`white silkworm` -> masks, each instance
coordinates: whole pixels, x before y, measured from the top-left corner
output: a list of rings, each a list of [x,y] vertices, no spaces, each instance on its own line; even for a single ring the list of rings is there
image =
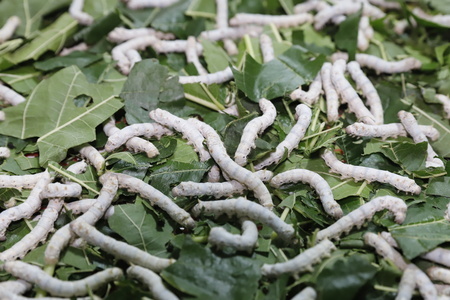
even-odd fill
[[[164,126],[175,130],[182,133],[183,137],[188,140],[188,144],[192,144],[195,150],[199,155],[201,161],[207,161],[211,156],[205,148],[203,144],[204,138],[198,129],[189,122],[170,113],[170,112],[160,109],[155,109],[149,113],[150,118],[156,122]]]
[[[201,133],[205,137],[208,149],[211,155],[221,170],[231,178],[241,183],[254,192],[255,197],[257,198],[262,205],[270,210],[273,208],[273,204],[271,196],[267,188],[262,181],[252,172],[240,166],[231,159],[227,153],[223,143],[218,134],[212,127],[207,124],[196,119],[188,119]]]
[[[344,73],[346,69],[346,61],[339,59],[333,65],[331,71],[331,79],[334,86],[339,95],[341,96],[342,102],[347,103],[349,110],[355,114],[358,120],[360,120],[365,123],[372,125],[376,123],[375,118],[370,111],[366,107],[357,93],[345,77]]]
[[[364,32],[361,28],[358,30],[357,37],[357,47],[360,51],[364,51],[368,49],[370,45],[370,41],[368,37],[367,37]]]
[[[444,167],[444,164],[442,160],[438,158],[436,158],[437,154],[433,149],[430,144],[428,140],[424,134],[421,130],[414,116],[410,113],[402,110],[398,112],[398,116],[401,122],[405,129],[412,138],[415,143],[427,142],[427,153],[426,164],[425,162],[426,167]]]
[[[127,5],[128,8],[135,10],[150,7],[157,7],[161,8],[170,6],[175,3],[179,1],[180,0],[128,0]]]
[[[151,28],[145,28],[127,29],[123,27],[116,27],[112,31],[108,33],[107,39],[112,42],[119,43],[129,40],[141,37],[149,36],[153,36],[157,38],[157,39],[166,40],[174,39],[176,37],[172,33],[168,33],[157,31]]]
[[[332,64],[328,62],[325,62],[322,67],[321,70],[322,87],[325,93],[327,106],[327,119],[330,123],[338,120],[339,116],[338,110],[339,106],[339,99],[338,94],[332,83],[331,78],[331,72]]]
[[[380,234],[384,240],[385,239],[388,243],[389,245],[395,248],[397,248],[399,247],[397,242],[396,241],[393,237],[391,233],[383,231]]]
[[[276,115],[276,109],[272,102],[262,97],[259,101],[259,106],[263,114],[263,115],[252,120],[246,125],[242,133],[242,137],[235,153],[234,160],[238,165],[243,166],[247,163],[247,157],[251,150],[251,149],[256,147],[255,142],[258,135],[263,133],[266,128],[270,126],[274,122]]]
[[[125,142],[126,147],[131,151],[136,153],[140,152],[144,152],[150,158],[159,155],[158,149],[150,142],[141,138],[137,137],[132,137]],[[103,129],[105,133],[108,137],[120,131],[120,129],[115,126],[115,121],[112,117],[104,126]]]
[[[271,38],[267,35],[265,34],[261,34],[259,38],[260,46],[261,51],[263,59],[263,62],[266,63],[274,59],[275,58],[273,45],[272,42]]]
[[[94,22],[94,18],[90,15],[85,12],[83,12],[84,0],[72,0],[72,2],[69,8],[69,12],[72,17],[80,24],[85,25],[90,25]]]
[[[79,149],[79,152],[84,159],[94,166],[98,173],[104,172],[103,171],[105,167],[105,159],[97,149],[92,146],[88,145],[84,146]]]
[[[199,75],[207,75],[208,71],[204,68],[199,59],[199,57],[197,51],[197,46],[196,48],[197,43],[196,39],[194,36],[190,36],[187,40],[187,44],[185,52],[187,63],[192,63],[195,67]]]
[[[412,10],[412,13],[419,17],[420,18],[440,25],[446,27],[450,27],[450,15],[436,14],[438,15],[430,15],[424,12],[421,8],[417,7]]]
[[[150,270],[143,268],[139,266],[130,266],[127,270],[127,275],[132,278],[134,278],[145,284],[150,291],[152,296],[155,300],[178,300],[179,298],[166,288],[163,283],[161,278],[156,274]]]
[[[0,111],[0,121],[4,121],[5,119],[5,113],[2,111]]]
[[[120,259],[124,260],[130,263],[136,264],[156,272],[160,272],[171,264],[175,262],[175,260],[156,257],[136,247],[130,245],[125,242],[118,241],[99,232],[96,228],[81,220],[76,220],[71,223],[70,228],[79,236],[90,244],[96,246]]]
[[[15,188],[20,190],[21,189],[32,189],[41,178],[48,176],[47,172],[41,172],[43,173],[38,173],[30,175],[0,175],[0,188]]]
[[[404,271],[399,284],[397,293],[396,300],[410,300],[412,297],[414,290],[416,286],[416,269],[415,269],[412,264],[408,265]]]
[[[378,125],[370,125],[358,122],[353,123],[353,124],[346,127],[346,133],[353,136],[364,137],[371,137],[369,138],[378,137],[385,139],[391,137],[395,138],[399,136],[407,136],[407,133],[404,127],[401,123],[393,123]],[[433,141],[435,141],[439,138],[440,134],[438,130],[431,126],[425,125],[419,125],[421,131],[429,138]]]
[[[263,31],[263,27],[259,26],[247,25],[245,26],[231,27],[215,29],[212,30],[204,31],[200,34],[200,37],[209,40],[214,41],[232,39],[237,39],[241,38],[245,35],[249,35],[251,37],[256,37],[260,35]]]
[[[217,83],[217,84],[226,82],[233,79],[234,78],[233,73],[230,67],[228,67],[224,69],[224,70],[213,73],[207,74],[208,75],[188,76],[179,76],[179,83],[182,84],[203,83],[208,85],[212,84]]]
[[[314,19],[312,15],[307,13],[296,14],[292,15],[267,15],[257,14],[241,13],[237,13],[229,22],[231,26],[235,26],[251,24],[262,25],[274,24],[277,28],[294,27],[307,23],[311,23]]]
[[[317,0],[309,0],[302,3],[298,4],[294,6],[294,12],[295,14],[306,13],[312,11],[320,11],[330,6],[325,1]]]
[[[77,162],[71,165],[67,168],[67,171],[71,172],[75,174],[80,174],[85,172],[87,168],[88,165],[87,164],[84,160]]]
[[[404,271],[408,266],[408,265],[404,260],[402,256],[380,236],[376,234],[371,232],[364,233],[364,238],[365,244],[369,245],[375,248],[376,252],[384,258],[388,259],[394,263],[400,270]]]
[[[237,55],[239,52],[239,50],[237,46],[234,42],[234,41],[230,39],[226,39],[222,42],[224,42],[224,49],[226,50],[227,54],[231,56],[232,55]]]
[[[55,183],[51,183],[47,185],[40,195],[41,198],[71,198],[78,197],[80,196],[82,192],[82,188],[79,184],[72,182],[67,184]]]
[[[387,209],[393,213],[395,222],[400,224],[405,220],[407,207],[404,201],[398,198],[390,196],[383,196],[375,198],[356,209],[338,220],[333,224],[317,233],[316,239],[320,241],[324,239],[338,239],[342,233],[348,233],[354,227],[360,228],[367,220],[371,219],[376,212]]]
[[[309,88],[308,92],[303,91],[301,88],[299,88],[295,90],[290,94],[290,98],[293,100],[300,100],[310,105],[312,105],[317,102],[319,98],[322,91],[322,80],[320,71],[310,85]]]
[[[416,284],[420,292],[420,293],[425,300],[430,300],[437,299],[437,290],[433,284],[428,276],[420,269],[416,266],[412,265],[415,270],[416,282]]]
[[[125,54],[128,59],[130,63],[130,71],[134,66],[135,64],[143,60],[142,59],[142,58],[138,51],[134,49],[130,49],[126,51]]]
[[[15,106],[20,104],[21,103],[26,101],[26,100],[23,96],[16,92],[12,89],[0,83],[0,99],[6,100],[5,101],[9,104]]]
[[[50,174],[46,171],[41,173],[39,181],[35,185],[31,191],[26,201],[19,205],[10,208],[5,210],[0,213],[0,241],[5,240],[5,233],[7,228],[11,222],[26,218],[30,218],[41,206],[41,199],[40,194],[42,191],[51,180]]]
[[[62,56],[66,56],[72,53],[72,52],[79,51],[86,51],[90,48],[89,47],[86,43],[82,42],[83,43],[80,43],[68,48],[63,48],[59,54],[57,55]]]
[[[10,39],[13,35],[15,31],[19,26],[21,22],[20,18],[16,16],[12,16],[8,18],[3,26],[0,30],[0,44]]]
[[[0,147],[0,158],[8,158],[10,156],[11,152],[9,148],[5,147]]]
[[[75,215],[79,214],[84,213],[89,210],[89,208],[97,202],[97,199],[83,199],[81,200],[75,201],[68,203],[65,204],[65,209],[70,211]],[[114,214],[114,206],[110,206],[106,211],[104,214],[104,218],[107,219],[112,215]]]
[[[211,228],[208,239],[208,242],[215,246],[220,248],[229,247],[233,248],[239,251],[245,251],[249,253],[255,248],[257,244],[258,234],[258,229],[256,225],[252,221],[246,220],[242,222],[242,235],[234,234],[230,233],[222,227],[215,227]]]
[[[0,260],[6,261],[13,260],[19,258],[21,259],[27,253],[31,250],[35,248],[40,242],[44,242],[49,232],[53,230],[54,223],[58,217],[63,204],[63,201],[60,199],[50,199],[47,207],[44,211],[39,221],[33,229],[18,242],[0,254]]]
[[[18,279],[20,280],[12,280],[1,282],[0,283],[0,291],[7,290],[13,291],[16,294],[22,294],[24,293],[31,288],[31,284],[23,280]]]
[[[446,118],[449,119],[450,119],[450,99],[448,96],[441,94],[436,94],[435,96],[443,105],[444,112],[446,113]]]
[[[387,9],[401,9],[401,6],[399,2],[392,1],[378,0],[368,0],[370,3],[379,7]]]
[[[347,63],[347,69],[357,86],[362,92],[365,97],[366,97],[367,103],[370,107],[370,111],[374,118],[376,124],[384,124],[384,113],[381,101],[377,91],[372,83],[369,79],[364,73],[361,69],[359,63],[355,61]]]
[[[287,183],[294,183],[299,181],[311,185],[316,191],[321,201],[323,206],[326,213],[337,219],[343,217],[343,212],[339,204],[335,201],[333,196],[332,191],[329,185],[321,176],[314,172],[304,169],[294,169],[278,174],[271,179],[270,185],[277,188]]]
[[[147,138],[155,138],[159,139],[165,135],[170,135],[174,133],[167,128],[159,124],[155,123],[140,123],[130,125],[118,131],[116,131],[108,137],[108,140],[105,146],[105,151],[111,152],[118,148],[134,137],[143,136]]]
[[[311,287],[306,287],[300,292],[294,296],[291,300],[315,300],[317,296],[317,292]]]
[[[159,40],[154,36],[148,35],[150,36],[141,36],[128,40],[123,43],[118,45],[112,49],[111,53],[113,60],[117,61],[117,65],[122,73],[126,75],[130,72],[131,68],[131,63],[127,57],[126,52],[131,49],[138,50],[143,50],[148,47],[153,45]]]
[[[216,183],[220,181],[221,172],[219,167],[217,165],[213,165],[209,171],[208,170],[207,177],[207,182],[214,183]]]
[[[285,262],[273,264],[264,264],[261,269],[263,276],[277,276],[288,273],[293,274],[297,274],[301,272],[309,271],[313,271],[312,265],[320,262],[323,259],[321,258],[330,256],[330,253],[336,249],[336,248],[332,242],[326,239],[316,245],[306,250],[292,259]]]
[[[373,38],[374,32],[373,28],[371,27],[369,18],[368,17],[363,15],[360,20],[358,33],[357,40],[357,45],[359,50],[364,51],[369,47],[370,40]]]
[[[434,280],[441,281],[448,284],[449,282],[450,284],[450,270],[448,269],[443,268],[434,266],[427,269],[427,273],[433,281]]]
[[[157,40],[152,46],[154,50],[158,53],[171,53],[175,52],[182,53],[186,51],[187,45],[188,45],[187,40],[172,40],[168,41],[164,40]],[[197,55],[199,55],[203,52],[203,48],[201,44],[197,42],[196,47],[197,51]]]
[[[398,20],[394,22],[394,26],[393,30],[396,34],[400,35],[404,33],[406,29],[409,25],[409,24],[408,20],[404,19],[400,20]]]
[[[345,164],[338,160],[330,150],[326,150],[322,156],[326,163],[330,168],[331,172],[340,174],[342,178],[352,178],[356,181],[365,180],[369,182],[375,181],[389,184],[395,187],[399,190],[415,194],[420,194],[421,190],[420,186],[417,185],[414,180],[386,171],[373,168]]]
[[[225,214],[229,216],[235,215],[239,217],[247,218],[253,221],[258,221],[272,228],[278,235],[282,239],[290,243],[294,237],[295,231],[292,225],[286,223],[269,210],[254,202],[245,199],[241,197],[233,199],[210,201],[205,202],[201,201],[192,208],[192,214],[197,217],[200,213],[213,214],[217,217],[222,214]]]
[[[285,138],[276,148],[274,152],[270,153],[270,155],[255,166],[255,170],[259,170],[264,168],[275,163],[277,163],[281,160],[287,150],[288,156],[296,146],[297,147],[300,141],[303,137],[311,121],[312,112],[310,108],[304,104],[299,104],[295,109],[296,111],[297,121]]]
[[[438,247],[431,251],[421,255],[421,257],[434,262],[450,267],[450,250]]]
[[[117,268],[109,268],[80,280],[72,281],[62,281],[51,276],[38,267],[21,261],[7,261],[0,268],[18,278],[23,279],[40,287],[41,289],[46,291],[53,295],[57,296],[70,297],[78,296],[87,294],[91,291],[95,290],[109,282],[120,279],[123,275],[121,269]]]
[[[228,0],[216,0],[216,20],[217,28],[220,29],[224,29],[228,28]],[[234,55],[238,53],[238,50],[236,44],[230,39],[225,39],[224,42],[224,47],[229,55]]]

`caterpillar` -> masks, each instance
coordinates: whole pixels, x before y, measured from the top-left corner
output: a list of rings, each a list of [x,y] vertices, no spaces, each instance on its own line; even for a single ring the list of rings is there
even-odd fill
[[[70,183],[65,184],[59,183],[51,183],[46,186],[43,190],[40,195],[41,198],[71,198],[78,197],[80,196],[82,192],[82,188],[79,184],[72,182]]]
[[[427,269],[427,273],[432,280],[442,281],[443,282],[449,284],[450,282],[450,270],[443,268],[435,266],[434,266]]]
[[[235,26],[251,24],[262,25],[274,24],[274,25],[279,28],[294,27],[306,23],[311,23],[314,19],[312,15],[307,13],[298,14],[290,15],[265,15],[259,14],[241,13],[237,13],[229,22],[231,26]]]
[[[5,147],[0,147],[0,157],[3,158],[7,158],[9,157],[11,153],[9,148]]]
[[[228,28],[228,0],[216,0],[216,20],[217,28],[220,29],[224,29]],[[228,54],[231,55],[235,55],[239,53],[238,49],[236,45],[233,41],[232,39],[225,39],[224,42],[224,47]]]
[[[263,27],[251,25],[246,25],[244,26],[232,27],[222,28],[204,31],[200,34],[200,37],[210,41],[214,41],[231,39],[233,40],[241,38],[246,35],[248,35],[252,37],[256,37],[260,35],[263,31]]]
[[[431,251],[421,255],[421,257],[434,262],[450,267],[450,250],[438,247]]]
[[[317,292],[311,287],[306,287],[300,292],[294,296],[291,300],[315,300],[317,296]]]
[[[209,243],[219,248],[230,247],[235,249],[239,251],[245,251],[249,253],[255,248],[257,244],[258,234],[258,229],[254,222],[245,219],[242,223],[242,235],[232,234],[227,231],[222,227],[215,227],[211,228],[208,239]]]
[[[332,83],[331,78],[331,72],[332,64],[328,62],[325,62],[322,67],[320,72],[322,81],[322,87],[324,91],[326,97],[327,109],[327,119],[330,123],[338,120],[339,116],[338,110],[339,106],[339,99],[338,94]]]
[[[19,279],[17,280],[11,280],[0,282],[0,292],[5,290],[9,290],[14,292],[16,294],[22,294],[24,293],[31,288],[31,284],[23,280]]]
[[[136,10],[149,7],[156,7],[161,8],[170,6],[173,4],[178,2],[180,0],[128,0],[126,3],[127,7],[133,10]]]
[[[149,36],[153,36],[159,39],[164,40],[168,40],[175,39],[175,37],[172,33],[168,33],[157,31],[151,28],[145,28],[127,29],[123,27],[115,27],[112,31],[108,33],[107,39],[112,42],[116,43],[120,43],[129,40],[141,37]]]
[[[274,59],[275,58],[273,45],[272,42],[271,38],[267,35],[265,34],[261,34],[259,38],[260,46],[261,51],[263,59],[263,62],[266,63]]]
[[[155,44],[160,40],[154,36],[148,35],[142,36],[131,39],[124,42],[118,45],[112,49],[111,54],[114,61],[117,61],[117,65],[120,71],[121,72],[126,75],[130,72],[131,68],[131,63],[126,55],[126,52],[132,49],[139,50],[143,50],[146,48]]]
[[[138,51],[134,49],[130,49],[125,52],[125,55],[130,63],[130,72],[136,63],[142,61],[142,58]]]
[[[320,71],[310,85],[309,88],[308,92],[302,91],[301,87],[295,90],[290,94],[290,98],[293,100],[300,100],[303,102],[307,103],[308,105],[312,105],[317,102],[319,98],[322,91],[322,81],[321,74]]]
[[[19,26],[21,22],[20,18],[17,16],[12,16],[8,18],[3,26],[0,30],[0,44],[3,43],[11,38],[16,30]]]
[[[363,15],[360,20],[357,38],[357,46],[359,50],[364,51],[368,49],[370,42],[370,41],[373,37],[374,33],[373,29],[370,24],[370,21],[368,17]]]
[[[448,96],[441,94],[436,94],[435,97],[437,99],[443,104],[443,108],[445,113],[446,113],[446,118],[449,119],[450,119],[450,99]]]
[[[187,40],[187,44],[185,52],[187,63],[192,63],[195,67],[199,75],[206,75],[209,73],[208,72],[203,66],[200,62],[199,59],[196,46],[197,44],[196,38],[193,36],[189,36]]]
[[[20,190],[23,189],[32,189],[41,178],[48,176],[48,174],[46,171],[44,172],[28,175],[0,175],[0,188],[15,188]]]
[[[450,27],[450,15],[436,14],[438,15],[430,15],[424,12],[421,8],[417,7],[412,10],[412,13],[422,19],[441,25],[441,26]]]
[[[72,52],[79,51],[86,51],[90,48],[89,47],[86,43],[82,42],[83,43],[80,43],[68,48],[63,48],[59,54],[57,55],[62,56],[66,56],[72,53]]]
[[[398,291],[397,293],[396,300],[407,300],[412,298],[413,293],[416,286],[416,269],[412,266],[414,265],[410,264],[405,269],[401,278],[401,280],[398,287]]]
[[[226,82],[234,78],[233,73],[230,67],[228,67],[224,69],[224,70],[213,73],[207,74],[208,75],[188,76],[179,76],[179,83],[182,84],[203,83],[208,85],[213,84],[217,84],[221,83]]]
[[[94,22],[94,18],[90,15],[82,11],[83,9],[84,4],[84,0],[72,0],[69,10],[70,15],[80,24],[85,25],[87,26],[92,24]]]
[[[85,145],[80,148],[79,147],[79,152],[83,158],[85,158],[90,164],[94,166],[94,167],[100,175],[103,171],[105,167],[105,163],[106,163],[105,159],[97,149],[92,146],[85,144]]]
[[[148,269],[144,268],[140,266],[135,265],[131,266],[127,269],[127,274],[130,278],[134,278],[145,284],[145,286],[149,289],[152,294],[152,297],[156,300],[178,300],[179,298],[166,288],[163,283],[161,277],[156,274],[152,271]]]
[[[75,201],[68,203],[65,204],[65,210],[70,210],[72,214],[77,215],[83,213],[84,213],[89,210],[89,208],[97,202],[97,199],[84,199],[76,201]],[[112,215],[114,214],[114,206],[110,206],[105,212],[103,218],[107,219]]]
[[[385,139],[391,137],[395,138],[399,136],[407,136],[407,132],[404,127],[401,123],[393,123],[377,125],[370,125],[358,122],[356,122],[351,125],[347,126],[345,130],[347,134],[354,136],[363,137],[371,137],[369,138],[378,137]],[[438,130],[431,126],[425,125],[419,125],[420,131],[433,141],[435,141],[439,138],[440,134]]]
[[[0,83],[0,98],[4,100],[9,104],[15,106],[19,105],[21,103],[25,102],[26,100],[23,96],[16,92],[12,89]]]

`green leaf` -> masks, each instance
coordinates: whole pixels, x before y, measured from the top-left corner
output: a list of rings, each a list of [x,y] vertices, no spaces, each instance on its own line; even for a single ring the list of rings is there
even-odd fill
[[[426,193],[427,195],[431,195],[449,197],[450,195],[450,177],[444,176],[445,177],[433,178],[429,181],[428,188],[426,189]]]
[[[37,61],[34,65],[37,69],[45,71],[49,71],[74,65],[80,68],[85,67],[99,60],[103,57],[101,55],[87,52],[75,51],[66,56],[61,56],[55,57],[42,61]]]
[[[258,117],[258,112],[254,112],[239,119],[234,120],[227,124],[225,128],[223,136],[223,140],[228,141],[225,145],[227,151],[230,156],[233,157],[240,142],[242,135],[243,130],[248,123],[249,122],[256,117]]]
[[[11,86],[16,92],[27,95],[31,93],[31,92],[39,82],[39,77],[42,73],[30,66],[25,66],[23,67],[16,68],[13,70],[3,71],[0,75],[0,79],[4,82]]]
[[[341,23],[340,22],[338,31],[335,36],[335,42],[337,47],[342,50],[348,52],[350,61],[354,59],[357,48],[357,41],[359,24],[361,16],[362,10],[361,8],[358,12],[350,15]]]
[[[137,163],[137,162],[133,155],[129,152],[119,152],[110,155],[106,158],[107,162],[109,160],[122,160],[131,164],[136,165]]]
[[[175,151],[173,154],[172,158],[174,161],[186,163],[190,163],[194,161],[198,161],[199,159],[197,152],[195,152],[194,148],[185,141],[180,139],[176,139],[177,143],[176,146]]]
[[[203,47],[203,55],[205,60],[207,64],[208,71],[211,73],[221,71],[227,68],[232,61],[223,48],[219,46],[215,43],[211,41],[206,40],[202,40],[201,43]]]
[[[12,198],[18,197],[22,194],[21,193],[19,190],[12,188],[0,188],[0,202],[5,202],[11,199]]]
[[[84,173],[80,174],[75,174],[62,167],[58,164],[54,162],[49,162],[48,167],[49,171],[55,171],[58,175],[63,177],[71,181],[75,182],[79,184],[84,188],[88,190],[90,195],[98,195],[99,193],[97,172],[93,166],[89,166]]]
[[[90,26],[85,28],[79,32],[73,38],[78,41],[80,40],[84,40],[84,42],[90,45],[98,42],[100,37],[106,36],[108,32],[119,26],[121,24],[121,20],[118,14],[114,13],[110,13],[100,19]],[[99,3],[103,1],[93,1],[93,3]]]
[[[207,248],[205,248],[193,242],[190,238],[186,238],[178,260],[173,264],[164,270],[161,275],[170,285],[183,292],[196,297],[196,299],[214,299],[218,300],[239,299],[253,299],[261,276],[260,271],[261,263],[253,259],[240,256],[235,256],[228,258],[222,258],[215,255]]]

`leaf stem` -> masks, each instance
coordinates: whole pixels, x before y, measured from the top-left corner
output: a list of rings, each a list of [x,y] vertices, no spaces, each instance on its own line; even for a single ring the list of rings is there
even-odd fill
[[[201,83],[200,84],[200,85],[204,91],[213,102],[220,110],[224,110],[225,108],[212,94],[206,86],[205,84]]]
[[[245,34],[244,37],[244,41],[246,49],[250,56],[253,56],[251,57],[255,58],[255,54],[250,37],[248,34]]]
[[[184,95],[186,99],[187,99],[193,102],[211,109],[216,111],[220,111],[220,110],[215,104],[200,98],[190,94],[186,93]]]
[[[386,52],[384,46],[381,42],[376,39],[372,39],[371,42],[372,42],[376,45],[377,45],[380,51],[380,53],[383,59],[387,61],[388,60]]]
[[[91,187],[82,181],[72,175],[71,174],[56,167],[51,164],[48,164],[48,167],[54,171],[71,180],[79,184],[84,187],[88,190],[98,195],[99,193],[100,195],[99,191],[96,190]]]
[[[295,118],[293,114],[292,113],[289,108],[289,104],[283,99],[282,101],[285,108],[292,122],[295,122]]]
[[[323,131],[318,132],[311,135],[307,136],[302,139],[303,140],[309,139],[320,135],[334,130],[343,127],[340,125],[336,125],[338,126],[335,126],[331,128],[327,129]]]
[[[270,28],[274,35],[277,42],[281,43],[283,40],[277,27],[272,23],[270,23]]]

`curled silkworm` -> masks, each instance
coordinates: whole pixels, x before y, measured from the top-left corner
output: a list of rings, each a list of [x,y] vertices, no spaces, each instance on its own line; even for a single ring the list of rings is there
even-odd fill
[[[270,183],[272,187],[278,188],[283,185],[287,183],[292,183],[300,181],[300,182],[307,183],[315,189],[319,196],[323,206],[326,213],[337,219],[343,217],[343,212],[339,204],[334,200],[331,188],[325,180],[321,176],[314,172],[304,169],[294,169],[279,174],[273,177]]]
[[[5,147],[0,147],[0,158],[6,158],[10,156],[11,152],[9,148]]]
[[[263,25],[273,24],[278,27],[282,28],[287,27],[294,27],[306,23],[310,23],[313,21],[313,17],[311,14],[305,13],[290,15],[268,15],[256,14],[242,13],[238,13],[229,21],[230,25],[235,26],[250,24]]]
[[[57,55],[62,56],[66,56],[72,53],[72,52],[79,51],[86,51],[90,48],[89,47],[86,43],[82,42],[83,43],[80,43],[68,48],[63,48],[59,54]]]
[[[84,145],[86,146],[82,146],[79,150],[79,152],[84,159],[94,166],[94,167],[97,171],[97,173],[102,173],[105,167],[105,159],[97,149],[89,145]]]
[[[317,296],[317,292],[311,287],[306,287],[292,298],[290,299],[293,300],[315,300]]]
[[[434,262],[450,267],[450,250],[438,247],[431,251],[421,255],[421,257]]]
[[[423,132],[421,131],[419,126],[414,116],[410,113],[402,110],[398,112],[398,116],[401,122],[405,129],[412,138],[415,143],[427,142],[427,153],[426,164],[425,162],[426,167],[444,167],[444,164],[442,160],[438,158],[436,158],[437,154],[433,149],[427,139]]]
[[[339,116],[338,110],[339,106],[339,99],[338,94],[332,83],[331,78],[331,72],[332,64],[328,62],[325,62],[322,67],[321,70],[322,87],[325,93],[327,106],[327,118],[329,122],[333,122],[338,120]]]
[[[165,287],[163,283],[161,278],[156,274],[150,270],[143,268],[139,266],[130,266],[127,270],[127,275],[132,278],[134,278],[145,284],[145,286],[149,289],[152,294],[152,297],[156,300],[175,300],[180,299]]]
[[[274,122],[276,115],[276,109],[272,102],[264,98],[259,100],[259,106],[263,114],[263,115],[252,120],[246,125],[242,133],[242,136],[234,157],[235,162],[241,166],[244,166],[247,162],[247,155],[250,153],[251,149],[256,147],[255,140],[258,134],[262,134],[263,131]]]
[[[123,43],[118,45],[112,49],[111,53],[114,60],[117,61],[117,65],[123,74],[128,74],[131,69],[131,63],[126,55],[126,52],[131,49],[138,50],[142,50],[157,43],[159,40],[154,36],[148,35],[150,36],[142,36],[131,39]]]
[[[396,298],[396,300],[408,300],[412,298],[412,295],[416,286],[416,269],[410,263],[404,271],[399,284],[398,291]]]
[[[75,201],[68,203],[65,204],[65,208],[66,210],[70,210],[72,214],[77,215],[83,213],[84,213],[98,200],[96,199],[83,199],[81,200]],[[109,218],[110,216],[114,214],[114,206],[110,206],[105,213],[104,216],[105,219]]]
[[[324,239],[338,239],[342,233],[348,233],[354,227],[360,228],[367,220],[371,219],[376,212],[387,209],[394,214],[394,221],[399,224],[403,222],[406,216],[407,207],[403,200],[390,196],[383,196],[375,198],[356,209],[338,220],[333,224],[317,233],[316,239],[320,241]]]
[[[10,16],[6,21],[6,22],[0,30],[0,44],[10,39],[13,35],[15,31],[19,26],[21,22],[20,18],[16,16]]]
[[[123,275],[121,269],[117,268],[109,268],[80,280],[72,281],[63,281],[52,277],[38,267],[21,261],[7,261],[0,268],[18,278],[20,278],[37,285],[37,286],[55,296],[71,297],[85,295],[91,291],[95,290],[111,281],[120,279]]]
[[[434,15],[430,15],[424,12],[421,8],[417,7],[412,10],[412,13],[419,17],[420,18],[441,25],[441,26],[450,27],[450,15],[444,15],[440,14]]]
[[[361,90],[367,101],[367,103],[370,107],[370,111],[374,118],[376,124],[384,124],[384,114],[383,109],[380,98],[377,91],[372,83],[369,79],[364,73],[361,69],[359,63],[354,61],[348,63],[347,68],[348,71],[358,87]]]
[[[155,123],[141,123],[129,125],[120,130],[115,132],[108,137],[108,140],[105,146],[105,151],[111,152],[118,148],[124,144],[129,140],[134,137],[141,136],[148,138],[155,138],[159,139],[163,136],[173,134],[173,132],[167,128],[159,124]]]
[[[90,15],[82,11],[84,4],[84,0],[72,0],[72,2],[69,8],[69,12],[72,17],[80,24],[85,25],[90,25],[94,22],[94,18]]]
[[[157,7],[161,8],[170,6],[175,3],[179,1],[180,0],[128,0],[127,3],[127,7],[134,10],[150,7]]]
[[[296,111],[297,121],[285,138],[276,148],[274,152],[270,153],[270,155],[255,166],[255,170],[259,170],[265,167],[279,162],[287,150],[288,156],[296,146],[297,147],[300,141],[303,137],[311,121],[312,114],[311,109],[304,104],[301,104],[296,107]]]
[[[274,54],[274,50],[271,38],[267,35],[265,34],[261,34],[259,39],[260,43],[260,47],[263,59],[263,62],[266,63],[274,59],[275,55]]]
[[[212,157],[226,175],[235,180],[241,183],[254,192],[255,196],[263,206],[269,209],[273,209],[273,204],[271,196],[267,188],[262,181],[252,172],[240,166],[230,158],[226,151],[225,147],[217,132],[209,125],[196,119],[189,119],[190,122],[199,130],[206,140],[208,149]]]
[[[332,251],[334,251],[336,248],[332,242],[326,239],[316,245],[306,250],[292,259],[285,262],[273,264],[264,264],[261,269],[263,275],[268,276],[277,276],[288,273],[291,274],[296,274],[307,271],[312,271],[312,265],[320,262],[323,257],[328,257]]]
[[[26,99],[21,95],[16,92],[12,89],[0,83],[0,99],[2,99],[4,100],[11,105],[15,106],[21,103],[26,101]]]
[[[294,238],[295,231],[292,225],[286,223],[269,210],[254,202],[245,199],[241,197],[233,199],[210,201],[206,202],[200,201],[192,210],[192,214],[197,217],[200,213],[213,214],[216,216],[223,214],[227,214],[228,216],[235,215],[239,217],[247,218],[253,221],[258,221],[272,228],[279,236],[282,239],[289,242]]]
[[[395,187],[399,190],[416,194],[420,194],[421,190],[420,186],[417,185],[414,180],[387,171],[366,167],[350,165],[351,164],[345,164],[338,160],[330,150],[326,150],[322,156],[326,163],[331,168],[331,172],[340,174],[342,178],[352,178],[356,181],[365,180],[369,182],[375,181],[389,184]]]
[[[176,261],[173,259],[160,258],[152,255],[147,252],[123,242],[114,239],[103,234],[87,223],[80,220],[76,220],[70,224],[70,228],[79,236],[90,244],[99,247],[103,250],[113,255],[117,258],[122,259],[128,262],[142,266],[156,272],[160,272]]]
[[[199,75],[207,75],[208,71],[204,68],[199,59],[196,46],[197,44],[196,38],[194,36],[190,36],[187,40],[187,44],[185,52],[186,56],[186,59],[188,63],[192,63],[195,67]]]
[[[257,245],[258,234],[258,230],[256,225],[251,221],[246,220],[242,222],[242,235],[232,234],[228,232],[228,231],[221,227],[213,227],[210,231],[208,242],[220,248],[229,247],[233,248],[240,251],[245,251],[250,253]]]
[[[376,234],[371,232],[364,233],[364,238],[365,244],[372,246],[376,251],[380,255],[384,257],[382,258],[388,259],[394,263],[400,270],[404,271],[408,266],[408,265],[403,258],[400,253],[399,253],[391,246],[380,236]]]
[[[355,114],[358,119],[367,124],[376,124],[375,118],[365,105],[354,89],[345,77],[344,73],[346,69],[346,61],[339,59],[333,65],[331,71],[331,79],[334,86],[336,90],[340,95],[343,102],[348,104],[349,110]]]
[[[145,28],[127,29],[123,27],[117,27],[109,33],[107,39],[112,42],[119,43],[129,40],[141,37],[149,36],[153,36],[158,39],[167,40],[174,39],[175,37],[172,33],[168,33],[157,31],[151,28]]]
[[[450,99],[448,96],[441,94],[436,94],[435,96],[443,105],[444,112],[446,113],[446,118],[449,119],[450,119]]]
[[[311,84],[310,84],[308,92],[303,91],[301,88],[299,88],[295,90],[290,94],[290,98],[293,100],[300,100],[310,105],[312,105],[317,102],[319,98],[322,91],[322,80],[320,72],[319,72]]]
[[[209,85],[212,84],[217,83],[223,83],[228,81],[234,78],[233,73],[230,67],[228,67],[224,69],[224,70],[213,73],[207,74],[208,75],[188,76],[179,76],[179,83],[183,84],[202,83]]]
[[[82,188],[79,184],[72,182],[67,184],[55,183],[49,183],[41,193],[41,198],[69,198],[78,197],[80,196],[82,192]]]
[[[211,157],[210,155],[203,145],[204,138],[197,128],[187,121],[174,115],[167,111],[160,109],[155,109],[149,113],[150,118],[156,122],[168,128],[170,128],[182,133],[184,138],[187,139],[189,144],[192,144],[196,152],[198,152],[201,161],[207,161]]]
[[[248,35],[252,37],[256,37],[263,32],[263,27],[250,25],[245,26],[231,27],[215,29],[201,32],[200,38],[201,37],[208,40],[214,41],[232,39],[237,39],[241,38],[245,35]]]
[[[399,136],[407,136],[407,133],[404,127],[401,123],[393,123],[378,125],[370,125],[358,122],[353,123],[353,124],[346,127],[346,133],[353,136],[364,137],[379,137],[385,139],[391,137],[395,138]],[[438,130],[431,126],[425,125],[419,125],[420,130],[427,136],[430,140],[435,141],[439,138],[440,134]]]
[[[298,4],[294,6],[294,12],[295,14],[306,13],[312,11],[320,11],[330,6],[325,1],[319,0],[309,0],[302,3]]]

